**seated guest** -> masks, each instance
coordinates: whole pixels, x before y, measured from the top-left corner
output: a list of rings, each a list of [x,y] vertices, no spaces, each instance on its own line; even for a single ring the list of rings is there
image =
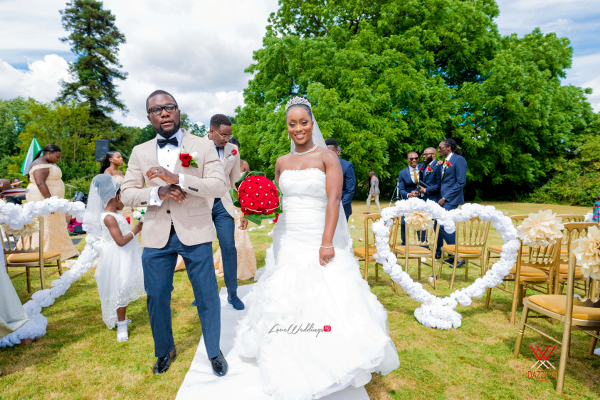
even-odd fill
[[[597,200],[594,205],[593,211],[593,215],[592,222],[600,222],[600,195],[595,199]]]
[[[407,154],[408,167],[399,172],[398,181],[398,189],[401,196],[406,199],[419,196],[420,194],[418,187],[418,183],[420,178],[418,163],[419,157],[416,152],[411,152]],[[404,217],[402,217],[401,224],[401,237],[402,245],[405,245],[405,234]]]
[[[442,167],[440,189],[440,199],[437,203],[448,211],[453,210],[464,204],[464,199],[463,190],[466,184],[467,172],[467,162],[461,155],[462,153],[453,139],[446,139],[439,143],[439,149],[440,157],[444,159],[442,163]],[[441,227],[437,245],[437,256],[441,255],[442,240],[446,241],[446,244],[455,244],[455,234],[446,233],[443,227]],[[462,259],[456,266],[461,268],[466,263]],[[452,257],[444,261],[453,265],[454,260]]]
[[[355,192],[356,180],[352,163],[341,158],[341,149],[336,139],[330,138],[325,141],[327,148],[337,154],[342,168],[343,176],[342,203],[347,221],[352,213],[352,202]]]
[[[24,195],[20,195],[22,196],[8,196],[6,199],[7,203],[11,203],[19,205],[22,205],[22,202],[26,200],[26,196]],[[11,181],[10,187],[13,189],[20,188],[22,183],[21,179],[15,178]]]

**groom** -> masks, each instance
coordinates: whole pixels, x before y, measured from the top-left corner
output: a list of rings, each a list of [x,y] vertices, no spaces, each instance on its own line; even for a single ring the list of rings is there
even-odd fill
[[[174,271],[178,254],[184,259],[188,275],[193,289],[208,355],[215,375],[224,377],[229,367],[220,349],[220,302],[214,268],[211,242],[215,239],[211,217],[211,206],[214,198],[222,197],[228,192],[223,167],[211,143],[180,129],[180,112],[173,96],[163,90],[157,90],[148,97],[146,103],[147,117],[157,133],[157,137],[134,148],[129,161],[128,168],[122,187],[122,201],[128,205],[147,208],[145,215],[145,232],[142,237],[144,281],[147,298],[147,305],[155,346],[155,356],[159,358],[154,366],[154,373],[159,374],[167,371],[176,354],[172,330],[171,310],[170,305]],[[195,162],[182,163],[179,154],[192,156]]]

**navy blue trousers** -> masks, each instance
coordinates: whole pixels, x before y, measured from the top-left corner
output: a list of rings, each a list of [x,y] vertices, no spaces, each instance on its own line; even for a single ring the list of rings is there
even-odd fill
[[[352,213],[352,203],[350,202],[351,203],[343,204],[344,213],[348,222],[350,216]]]
[[[448,244],[455,244],[455,233],[450,234],[445,231],[443,226],[440,226],[440,230],[437,243],[436,251],[436,255],[441,255],[441,248],[443,244],[442,242],[444,241]],[[451,205],[447,202],[445,202],[443,208],[446,210],[451,211],[459,207],[457,206]]]
[[[225,284],[230,298],[237,293],[237,252],[234,235],[235,231],[235,219],[227,212],[220,199],[215,199],[212,211],[212,218],[214,222],[221,251]]]
[[[182,256],[194,292],[194,296],[197,302],[197,310],[201,322],[208,358],[216,357],[220,350],[220,332],[221,328],[220,313],[220,301],[217,282],[215,275],[211,242],[204,243],[192,246],[187,246],[181,243],[173,227],[171,227],[170,237],[165,247],[159,249],[146,247],[143,251],[142,258],[145,288],[147,295],[147,306],[155,347],[155,357],[162,357],[175,348],[172,330],[171,301],[171,293],[174,289],[173,284],[174,271],[178,254]]]

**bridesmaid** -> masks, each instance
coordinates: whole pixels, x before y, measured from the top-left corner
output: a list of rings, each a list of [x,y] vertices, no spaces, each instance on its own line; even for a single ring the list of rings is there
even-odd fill
[[[101,165],[99,173],[111,175],[121,186],[124,179],[124,175],[118,168],[124,164],[123,156],[117,151],[110,151],[102,157],[100,161]],[[133,222],[133,208],[129,207],[124,207],[122,213],[125,218],[130,217],[130,227],[134,225]]]
[[[240,159],[240,173],[242,174],[247,171],[250,171],[248,162],[245,161]],[[240,150],[240,144],[238,140],[234,137],[232,137],[229,142],[230,143],[236,146],[237,146],[239,152]],[[240,152],[240,156],[241,158],[241,154]]]
[[[49,144],[36,154],[29,170],[29,177],[30,183],[27,188],[29,191],[26,195],[27,202],[41,201],[54,196],[64,198],[65,191],[64,184],[62,180],[62,171],[56,164],[60,159],[62,155],[60,147],[54,144]],[[69,236],[64,213],[58,211],[44,217],[44,252],[60,252],[62,261],[79,255]],[[36,247],[40,244],[37,235],[34,235],[33,240],[33,246]]]

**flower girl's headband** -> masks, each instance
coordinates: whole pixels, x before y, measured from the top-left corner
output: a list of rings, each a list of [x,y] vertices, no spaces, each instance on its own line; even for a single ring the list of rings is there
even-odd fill
[[[307,106],[311,109],[311,105],[309,101],[305,97],[301,96],[294,96],[287,102],[286,107],[286,112],[291,106],[298,105],[303,105]]]

